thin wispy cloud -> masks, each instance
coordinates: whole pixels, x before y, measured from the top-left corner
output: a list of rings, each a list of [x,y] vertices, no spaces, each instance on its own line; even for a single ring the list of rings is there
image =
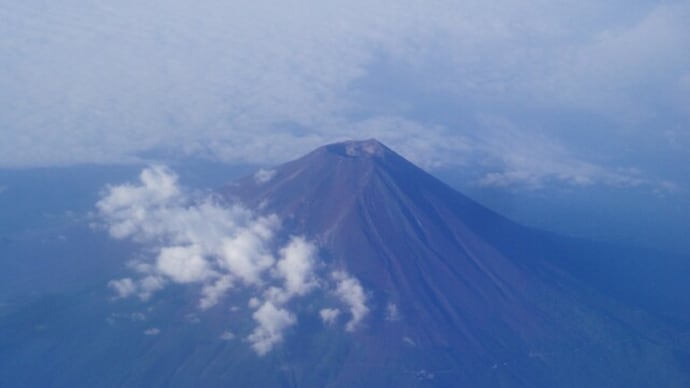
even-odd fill
[[[103,226],[113,238],[133,240],[141,245],[143,258],[127,263],[133,276],[112,280],[108,283],[116,299],[136,297],[145,302],[149,300],[166,287],[177,286],[195,287],[198,291],[198,306],[201,311],[217,306],[229,293],[249,291],[254,296],[248,301],[256,326],[245,338],[259,355],[264,355],[283,340],[286,330],[298,323],[293,302],[302,300],[310,294],[319,293],[324,301],[338,301],[350,310],[351,319],[345,324],[346,331],[354,331],[369,311],[364,289],[356,278],[341,269],[331,269],[319,259],[317,245],[300,236],[280,237],[281,222],[275,215],[261,216],[238,204],[233,205],[207,194],[196,194],[180,186],[176,174],[164,166],[153,166],[142,170],[138,182],[107,186],[96,206]],[[320,315],[326,324],[333,324],[334,312]]]
[[[272,179],[275,174],[275,170],[265,169],[261,169],[255,173],[254,177],[256,182],[260,184],[266,183]]]
[[[392,303],[388,303],[386,307],[386,312],[385,319],[388,321],[396,321],[400,320],[400,313],[398,308],[396,304]]]
[[[624,188],[638,187],[646,189],[651,192],[673,192],[673,188],[666,180],[647,176],[637,168],[629,167],[607,167],[579,159],[560,143],[540,133],[532,133],[516,127],[506,120],[499,118],[484,118],[484,124],[487,128],[486,133],[476,139],[475,150],[482,154],[487,166],[480,178],[475,183],[480,186],[504,188],[517,188],[531,190],[539,190],[551,185],[567,185],[573,187],[606,186]]]
[[[235,334],[233,332],[229,331],[226,331],[221,334],[220,339],[224,340],[225,341],[230,341],[234,339],[235,338]]]

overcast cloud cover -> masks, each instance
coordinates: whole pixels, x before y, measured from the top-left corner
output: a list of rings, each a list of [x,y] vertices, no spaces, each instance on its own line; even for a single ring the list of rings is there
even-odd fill
[[[690,174],[690,8],[689,1],[477,1],[409,0],[357,1],[262,1],[242,2],[211,0],[130,1],[2,1],[0,14],[0,167],[134,161],[153,151],[207,156],[233,162],[272,163],[287,160],[326,142],[349,138],[378,138],[423,166],[473,167],[482,172],[476,182],[481,185],[538,188],[552,181],[572,186],[605,185],[672,191]]]
[[[247,304],[252,309],[256,327],[246,338],[258,355],[264,355],[282,340],[286,329],[298,323],[295,313],[289,309],[288,303],[302,298],[313,292],[320,292],[323,304],[337,301],[349,311],[349,320],[344,323],[344,329],[351,332],[356,330],[369,311],[366,292],[357,279],[341,269],[331,268],[319,259],[317,246],[302,237],[293,235],[285,243],[277,236],[281,224],[275,215],[259,216],[240,205],[228,206],[209,194],[196,194],[180,186],[176,174],[164,166],[153,166],[142,170],[138,183],[108,186],[97,206],[99,217],[111,236],[118,239],[130,239],[141,244],[142,258],[128,263],[134,276],[109,281],[109,285],[117,298],[137,297],[145,302],[169,284],[199,288],[200,295],[198,304],[201,311],[213,307],[228,293],[249,290],[253,295]],[[324,306],[320,314],[325,323],[331,325],[337,322],[338,308]],[[160,329],[149,329],[145,334],[158,335]]]

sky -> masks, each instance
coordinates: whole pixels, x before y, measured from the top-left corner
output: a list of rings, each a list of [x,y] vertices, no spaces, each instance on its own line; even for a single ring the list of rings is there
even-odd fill
[[[686,198],[690,173],[690,13],[690,1],[514,1],[383,0],[379,1],[261,1],[243,2],[212,0],[123,1],[0,1],[0,168],[141,162],[162,157],[204,158],[236,164],[270,165],[291,159],[327,142],[375,137],[426,169],[462,172],[473,187],[536,192],[547,190],[637,190],[655,198]]]

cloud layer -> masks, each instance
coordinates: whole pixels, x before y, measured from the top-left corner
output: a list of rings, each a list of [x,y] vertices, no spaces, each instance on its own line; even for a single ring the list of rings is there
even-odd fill
[[[249,290],[254,295],[249,302],[257,326],[246,338],[258,355],[264,355],[283,339],[284,332],[297,323],[297,316],[290,309],[293,304],[318,290],[324,300],[338,301],[350,311],[351,319],[344,325],[347,331],[354,331],[369,311],[366,294],[359,281],[342,270],[331,269],[319,259],[317,246],[300,236],[293,236],[284,241],[279,237],[280,223],[276,215],[258,216],[240,205],[228,205],[210,195],[196,195],[179,186],[176,175],[165,166],[152,166],[142,171],[138,183],[108,186],[97,204],[98,212],[112,238],[134,240],[142,245],[145,258],[128,264],[136,276],[109,281],[109,286],[119,298],[137,297],[145,302],[170,284],[194,286],[199,289],[199,308],[203,310],[216,306],[229,292]],[[321,314],[326,323],[333,324],[338,315],[333,313]],[[323,306],[327,311],[337,311],[331,307]]]
[[[426,167],[469,165],[487,172],[483,184],[523,184],[533,188],[544,182],[610,184],[609,174],[630,178],[624,171],[635,166],[648,175],[674,175],[674,171],[651,160],[661,148],[678,166],[689,165],[690,79],[690,4],[686,1],[534,1],[500,0],[496,2],[399,0],[314,2],[301,0],[240,2],[170,0],[163,7],[158,2],[125,0],[114,4],[27,0],[0,5],[0,139],[0,166],[54,165],[87,162],[131,161],[156,151],[216,158],[234,162],[271,163],[290,159],[326,142],[348,138],[377,137]],[[540,142],[514,150],[508,156],[499,150],[511,147],[511,128],[528,138],[555,145],[549,152],[537,152]]]

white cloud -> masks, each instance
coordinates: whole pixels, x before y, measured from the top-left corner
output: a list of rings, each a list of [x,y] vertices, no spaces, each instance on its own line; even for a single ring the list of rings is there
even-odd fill
[[[235,338],[235,334],[233,332],[229,331],[226,331],[221,334],[220,339],[224,340],[225,341],[230,341],[234,339]]]
[[[161,333],[159,328],[149,328],[144,331],[144,334],[148,336],[155,336]]]
[[[180,283],[187,283],[203,281],[215,275],[209,268],[208,262],[201,256],[201,249],[197,246],[193,245],[191,246],[181,246],[165,247],[161,249],[157,259],[156,267],[162,275],[168,276],[174,281]]]
[[[398,321],[400,318],[400,313],[398,309],[397,305],[396,305],[392,303],[388,303],[386,307],[386,314],[385,319],[388,321]]]
[[[319,313],[322,320],[325,324],[330,325],[334,324],[340,314],[340,310],[336,308],[326,308],[320,310]]]
[[[351,314],[351,318],[346,324],[346,331],[354,331],[363,319],[368,314],[369,310],[366,304],[366,295],[363,288],[357,279],[354,278],[342,271],[337,271],[332,273],[332,277],[336,282],[336,288],[335,293],[348,307]]]
[[[690,5],[686,2],[657,4],[622,28],[609,27],[593,32],[589,42],[559,50],[559,58],[554,68],[537,84],[550,83],[550,88],[543,89],[546,98],[559,99],[563,103],[607,115],[617,121],[638,120],[653,113],[647,105],[651,101],[658,103],[668,98],[659,91],[664,90],[670,95],[675,94],[675,83],[690,64],[690,54],[686,51],[690,43],[689,30],[685,20],[690,14]],[[642,89],[647,90],[650,96],[634,95]]]
[[[117,313],[111,313],[105,321],[111,325],[115,325],[118,320],[125,320],[131,322],[143,322],[147,319],[145,314],[140,312],[129,313],[131,314]]]
[[[107,285],[116,292],[118,298],[125,298],[136,295],[142,300],[145,301],[149,299],[155,292],[165,287],[165,281],[160,276],[149,275],[142,278],[143,279],[134,280],[130,278],[126,278],[115,280],[111,280]]]
[[[315,272],[316,252],[316,247],[301,237],[293,237],[286,246],[280,249],[280,257],[272,271],[275,278],[282,280],[283,287],[271,286],[265,290],[264,295],[265,300],[262,305],[258,298],[251,298],[249,305],[253,308],[258,308],[253,315],[258,324],[253,333],[247,338],[258,355],[263,355],[272,349],[274,345],[282,341],[284,329],[297,323],[296,317],[283,306],[293,298],[303,296],[313,290],[318,284],[318,277]]]
[[[140,312],[130,313],[130,320],[133,321],[145,321],[146,319],[146,315]]]
[[[108,187],[106,195],[97,204],[99,211],[108,217],[110,234],[116,238],[124,238],[131,237],[139,241],[151,240],[166,232],[163,228],[167,227],[161,220],[161,213],[167,210],[164,205],[176,200],[180,194],[177,184],[177,176],[165,167],[161,166],[151,166],[141,172],[139,179],[140,185],[133,185],[125,184],[117,186]]]
[[[316,247],[312,244],[308,242],[302,237],[294,237],[280,252],[281,258],[277,263],[276,268],[276,272],[285,282],[284,288],[287,293],[300,296],[306,294],[317,285],[315,270],[316,260]]]
[[[338,296],[348,307],[353,317],[345,328],[351,332],[367,312],[364,291],[358,281],[340,270],[330,279],[323,279],[319,274],[319,269],[327,269],[323,263],[318,263],[318,247],[301,236],[290,236],[285,243],[276,236],[281,224],[276,215],[258,216],[242,206],[225,204],[213,197],[199,196],[180,187],[175,174],[161,165],[145,169],[140,175],[138,183],[108,186],[97,206],[105,227],[113,238],[133,240],[141,244],[146,253],[142,259],[128,263],[128,267],[138,275],[108,282],[119,299],[135,296],[146,302],[158,291],[171,284],[195,286],[200,289],[199,308],[203,310],[213,307],[229,292],[251,291],[255,295],[248,302],[257,326],[247,338],[257,353],[263,355],[282,339],[284,330],[297,323],[296,316],[286,308],[286,304],[324,286],[325,290],[334,289]],[[335,319],[334,311],[329,312],[325,319]]]
[[[166,283],[162,277],[154,275],[148,275],[141,279],[138,283],[138,289],[139,287],[138,295],[141,300],[145,301],[151,298],[154,293],[164,288]]]
[[[255,173],[254,178],[256,182],[256,183],[261,184],[269,182],[274,176],[276,172],[275,170],[265,169],[260,169]]]
[[[121,298],[125,298],[130,296],[136,293],[137,288],[134,282],[131,278],[125,278],[117,280],[112,280],[107,284],[110,288],[114,289],[117,294],[117,297]]]
[[[435,373],[426,371],[427,370],[421,370],[416,373],[417,380],[422,381],[430,381],[434,379],[435,377]]]
[[[272,229],[276,227],[277,223],[275,218],[269,219],[261,218],[255,224],[237,233],[232,237],[224,238],[222,242],[222,262],[220,264],[248,285],[259,283],[264,272],[273,266],[275,262],[274,258],[268,250],[266,246],[273,236]]]
[[[233,285],[232,282],[231,277],[226,275],[220,277],[212,283],[205,284],[202,290],[202,297],[199,303],[200,308],[207,309],[216,305],[219,301],[221,297],[231,289]]]
[[[161,150],[181,155],[204,155],[231,161],[268,163],[290,159],[324,143],[349,138],[378,137],[424,166],[470,164],[479,169],[485,155],[474,153],[473,135],[484,130],[473,112],[506,117],[530,135],[538,135],[525,116],[556,115],[575,111],[611,128],[601,131],[611,154],[623,155],[617,139],[636,149],[661,126],[653,120],[671,117],[688,128],[687,71],[690,61],[690,7],[687,2],[567,1],[556,3],[541,0],[526,6],[518,0],[500,0],[496,2],[406,0],[305,2],[255,2],[239,4],[202,0],[189,7],[186,1],[170,0],[164,8],[129,0],[112,5],[26,1],[10,3],[0,17],[0,52],[5,70],[0,75],[0,166],[20,166],[139,160],[142,151]],[[554,124],[553,137],[570,149],[569,139],[588,129],[563,119]],[[531,171],[500,170],[510,181],[516,174],[535,175]],[[589,156],[573,154],[574,159],[595,164]],[[271,174],[258,174],[259,182]],[[687,162],[686,153],[677,152]]]
[[[256,297],[253,297],[249,299],[248,303],[248,307],[253,308],[257,308],[261,305],[261,301]]]
[[[296,324],[297,320],[295,316],[284,308],[274,306],[272,302],[266,301],[253,315],[253,316],[258,325],[248,338],[253,349],[260,355],[264,355],[270,351],[275,345],[283,340],[283,333],[285,329]]]
[[[575,156],[559,142],[547,135],[541,134],[537,136],[530,132],[517,127],[505,119],[496,117],[484,117],[482,121],[485,128],[484,133],[476,138],[475,152],[481,154],[484,161],[486,171],[476,182],[478,186],[515,189],[537,190],[558,184],[574,187],[586,187],[594,185],[603,185],[622,188],[639,187],[647,188],[651,191],[663,190],[664,180],[645,178],[641,171],[635,168],[610,168],[581,160]]]
[[[140,175],[138,184],[126,184],[108,187],[97,205],[100,214],[113,238],[128,238],[153,246],[158,252],[154,262],[138,262],[133,264],[134,270],[146,275],[136,283],[130,279],[111,284],[120,294],[127,295],[137,292],[142,299],[146,299],[164,286],[166,279],[175,283],[204,283],[203,299],[200,303],[205,309],[217,302],[222,293],[230,288],[233,278],[255,286],[275,262],[269,247],[272,242],[274,230],[280,226],[276,216],[254,217],[249,210],[238,206],[224,206],[211,197],[197,198],[181,189],[177,184],[177,175],[163,166],[154,166],[144,170]]]

